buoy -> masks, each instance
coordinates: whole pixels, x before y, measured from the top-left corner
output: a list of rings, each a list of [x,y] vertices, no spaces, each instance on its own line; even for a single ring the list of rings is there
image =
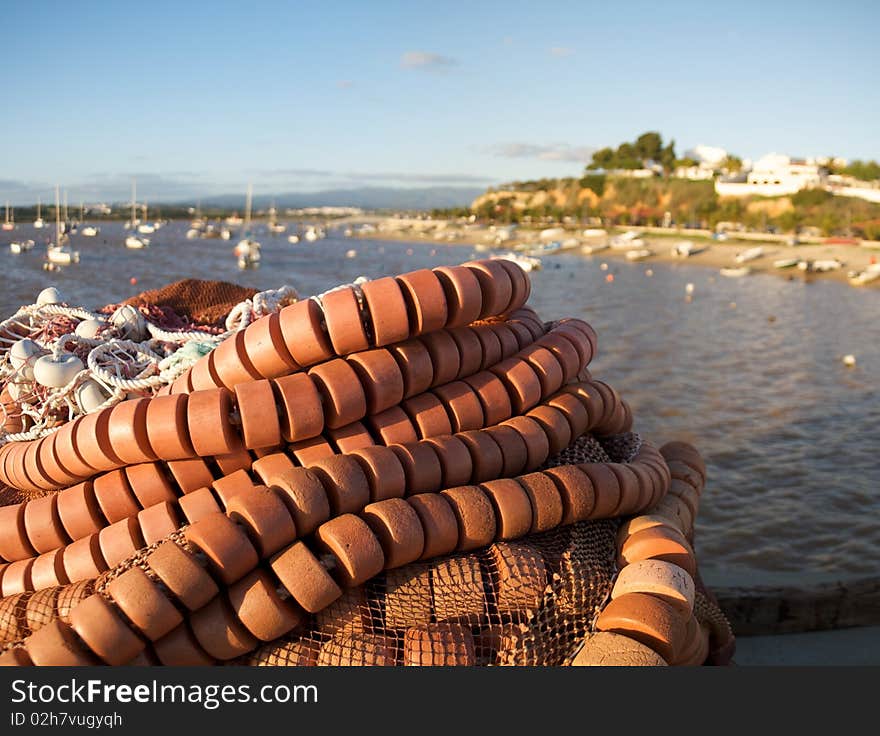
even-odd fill
[[[118,329],[124,338],[135,340],[139,340],[146,336],[146,321],[137,308],[131,305],[123,305],[114,312],[110,318],[110,323]]]
[[[608,267],[607,263],[604,263],[604,262],[600,264],[600,270],[605,271],[609,268]]]
[[[414,252],[415,251],[411,248],[408,248],[406,251],[406,255],[408,256],[412,256]]]
[[[78,336],[89,339],[96,339],[99,331],[106,326],[106,323],[100,320],[92,319],[88,319],[80,322],[75,329],[75,334]]]
[[[37,297],[36,304],[39,306],[43,306],[55,304],[61,304],[64,300],[59,290],[53,286],[54,287],[48,287],[42,290]]]
[[[35,381],[43,386],[51,388],[60,388],[68,385],[84,367],[82,361],[72,353],[62,353],[57,359],[51,355],[44,355],[35,362],[33,372]]]
[[[648,268],[650,269],[646,269],[645,274],[648,277],[652,277],[654,273],[653,270],[653,269]]]
[[[28,338],[24,338],[14,343],[11,347],[9,353],[9,358],[11,366],[18,372],[20,377],[27,381],[33,381],[34,377],[33,368],[35,363],[46,351],[36,342]]]
[[[856,357],[852,354],[848,354],[843,357],[843,363],[848,367],[852,367],[856,365]]]
[[[614,281],[614,275],[610,273],[606,275],[606,282],[610,283]]]
[[[346,258],[351,259],[357,257],[357,251],[354,249],[349,249],[346,253]]]
[[[690,282],[686,284],[686,289],[685,287],[686,294],[693,294],[695,289],[694,284]]]
[[[105,402],[109,398],[109,394],[105,390],[98,382],[88,379],[77,387],[74,394],[77,403],[84,413],[89,413],[95,410]]]
[[[136,277],[131,277],[130,280],[129,279],[131,285],[136,285],[138,281]]]
[[[730,306],[731,309],[736,309],[737,305],[737,303],[735,302],[730,302],[729,306]]]

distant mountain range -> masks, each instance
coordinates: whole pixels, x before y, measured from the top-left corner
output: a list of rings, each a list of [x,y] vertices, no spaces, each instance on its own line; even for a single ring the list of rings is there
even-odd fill
[[[272,196],[254,196],[254,210],[264,209],[273,202],[277,210],[318,206],[349,206],[372,210],[381,209],[399,210],[403,209],[420,210],[466,206],[485,191],[485,187],[437,186],[418,188],[366,187],[309,192],[295,192],[279,194]],[[245,198],[243,194],[215,195],[201,200],[201,206],[243,210]]]

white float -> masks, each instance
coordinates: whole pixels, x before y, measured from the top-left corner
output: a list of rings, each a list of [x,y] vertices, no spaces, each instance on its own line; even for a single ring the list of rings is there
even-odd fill
[[[60,292],[56,287],[47,287],[40,292],[35,303],[39,306],[43,306],[57,304],[62,304],[64,301],[63,297]]]
[[[142,314],[133,305],[124,305],[115,311],[110,318],[110,323],[114,326],[118,328],[122,337],[133,340],[138,340],[143,339],[146,335],[146,322]]]
[[[75,329],[75,333],[77,336],[89,339],[93,339],[97,338],[99,331],[106,326],[106,323],[100,320],[94,319],[88,319],[80,322]]]
[[[45,355],[39,358],[34,364],[33,371],[35,381],[43,386],[51,388],[60,388],[68,385],[80,371],[84,369],[82,361],[72,353],[63,353],[57,358],[51,355]]]
[[[39,344],[29,338],[25,338],[13,343],[9,352],[9,359],[12,366],[19,374],[21,378],[27,381],[34,381],[33,367],[38,358],[46,352]]]

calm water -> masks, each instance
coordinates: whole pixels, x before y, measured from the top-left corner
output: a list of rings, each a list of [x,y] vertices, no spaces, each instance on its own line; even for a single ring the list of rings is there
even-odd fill
[[[829,282],[807,283],[762,275],[727,280],[710,269],[683,265],[609,263],[609,272],[600,271],[601,257],[560,256],[545,259],[545,270],[533,274],[532,304],[546,320],[566,315],[585,318],[599,331],[600,347],[593,369],[627,396],[636,413],[636,429],[659,444],[672,438],[693,441],[707,457],[710,478],[697,525],[697,546],[705,577],[714,584],[874,575],[880,566],[880,317],[880,290],[860,290]],[[263,266],[257,271],[240,272],[231,253],[234,242],[184,240],[185,223],[173,223],[152,236],[154,245],[143,251],[125,250],[119,224],[104,227],[98,238],[73,237],[82,262],[55,274],[42,271],[40,246],[28,254],[13,257],[6,246],[14,234],[0,232],[0,260],[7,283],[0,293],[0,315],[34,299],[44,285],[56,284],[71,302],[94,308],[187,276],[228,280],[261,289],[291,284],[306,296],[362,274],[369,277],[466,260],[472,253],[462,246],[387,243],[330,236],[317,244],[288,245],[285,237],[262,234]],[[856,354],[857,367],[843,367],[841,355]],[[695,284],[693,302],[685,302],[685,285]],[[36,236],[29,226],[14,233],[15,238]],[[349,247],[358,250],[357,258],[344,257]]]

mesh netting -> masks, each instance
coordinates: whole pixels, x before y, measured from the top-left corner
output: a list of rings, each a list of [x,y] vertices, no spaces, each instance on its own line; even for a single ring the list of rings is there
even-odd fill
[[[165,286],[159,289],[144,292],[125,301],[122,303],[138,306],[148,305],[171,308],[178,315],[199,324],[210,325],[219,325],[232,308],[241,302],[254,296],[257,290],[222,281],[209,281],[194,279],[185,279]]]

